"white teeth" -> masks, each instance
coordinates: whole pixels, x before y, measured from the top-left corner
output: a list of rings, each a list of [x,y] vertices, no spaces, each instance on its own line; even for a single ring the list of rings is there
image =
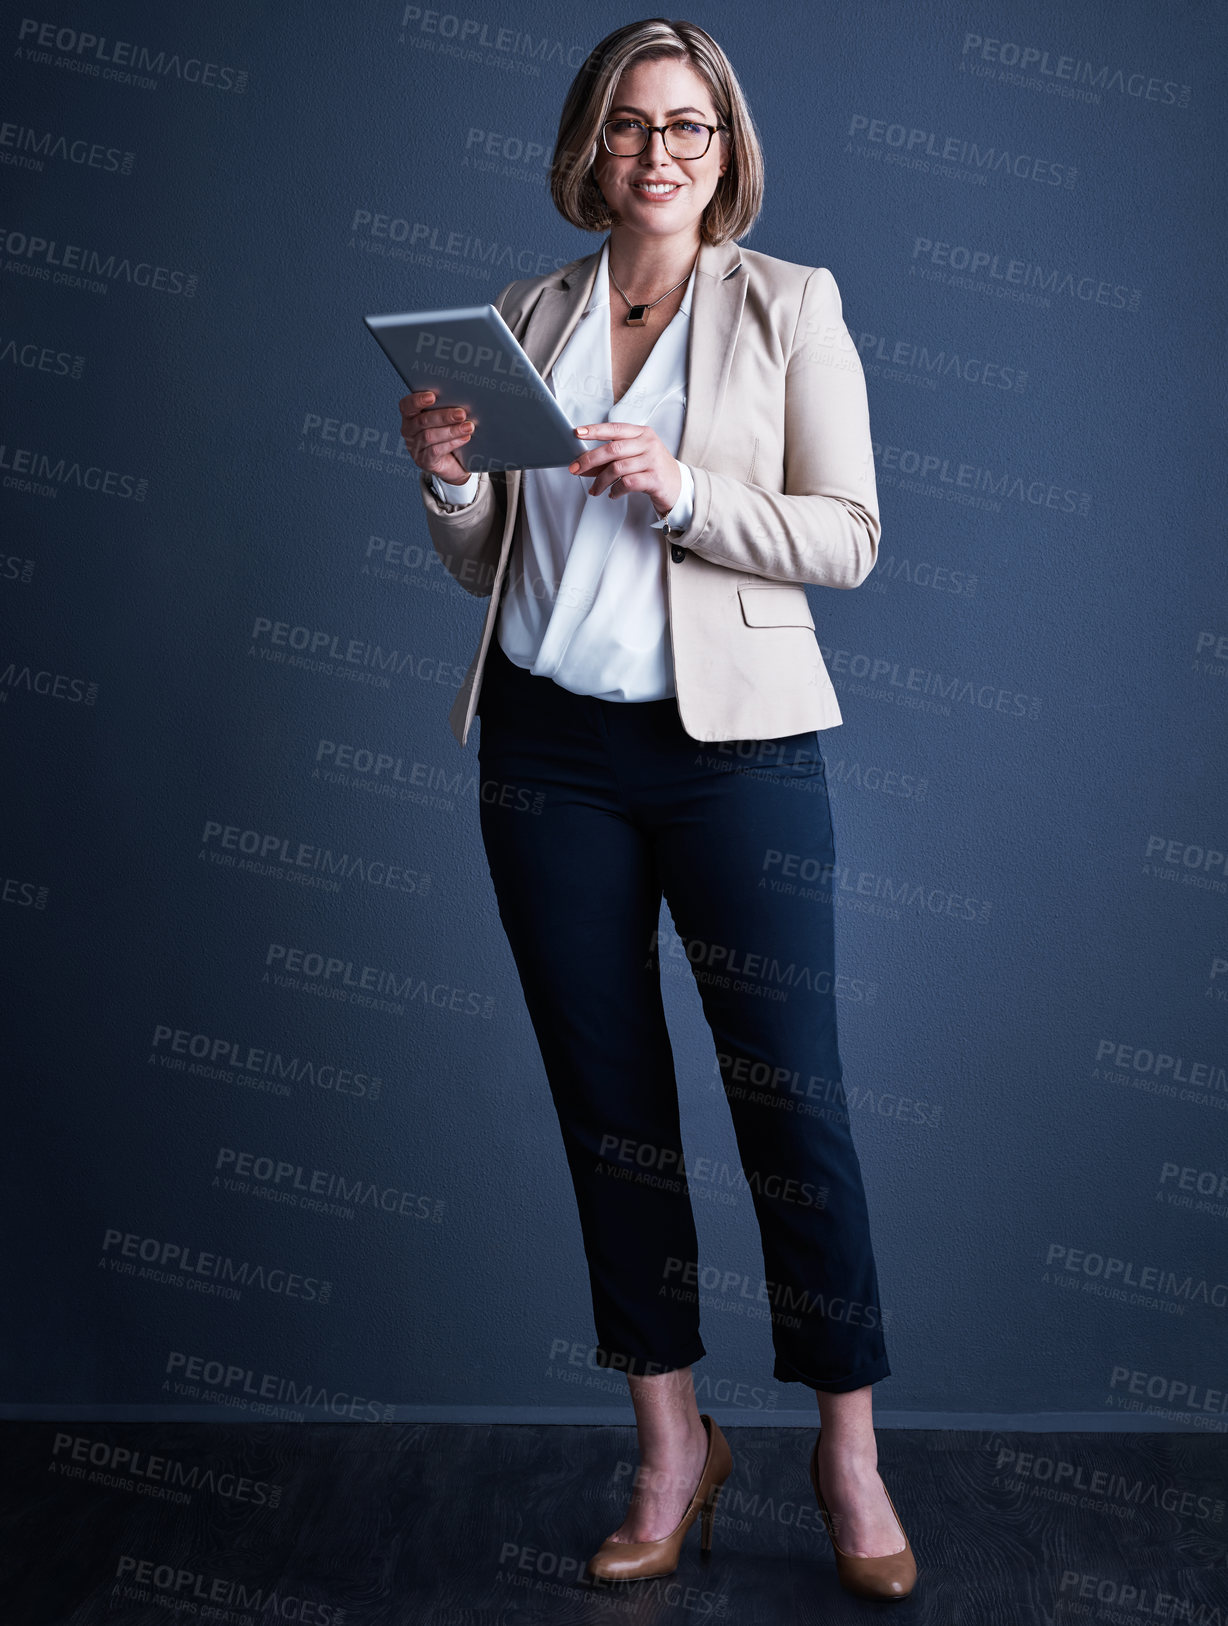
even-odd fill
[[[655,195],[664,195],[677,189],[677,183],[636,183],[637,188]]]

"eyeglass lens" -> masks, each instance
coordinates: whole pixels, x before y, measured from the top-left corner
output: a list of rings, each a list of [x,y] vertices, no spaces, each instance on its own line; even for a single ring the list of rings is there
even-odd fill
[[[667,125],[664,139],[667,151],[674,157],[685,158],[701,156],[706,150],[711,138],[708,127],[689,121],[677,121]],[[607,146],[614,155],[635,155],[643,151],[648,139],[647,126],[639,119],[621,118],[606,122],[605,129]]]

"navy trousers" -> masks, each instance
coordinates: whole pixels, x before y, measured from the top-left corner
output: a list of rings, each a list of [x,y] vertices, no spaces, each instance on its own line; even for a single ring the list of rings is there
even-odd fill
[[[735,1297],[754,1300],[771,1319],[775,1379],[843,1393],[889,1376],[864,1188],[844,1094],[838,1045],[831,879],[835,858],[825,768],[817,730],[770,740],[704,744],[686,735],[674,699],[624,704],[576,694],[511,662],[493,638],[478,701],[481,829],[501,920],[511,948],[562,1131],[589,1268],[599,1364],[638,1376],[687,1367],[706,1353],[699,1331],[701,1301],[729,1310]],[[760,1228],[765,1275],[752,1284],[720,1265],[701,1266],[680,1131],[676,1075],[661,993],[661,964],[687,972],[696,979],[736,1137],[741,1170]],[[658,934],[662,895],[678,934]]]

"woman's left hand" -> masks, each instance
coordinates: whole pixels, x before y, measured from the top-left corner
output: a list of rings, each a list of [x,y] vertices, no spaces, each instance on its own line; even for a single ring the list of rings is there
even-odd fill
[[[632,491],[644,491],[651,500],[659,518],[663,518],[674,506],[681,492],[682,480],[679,463],[668,451],[654,430],[650,426],[628,423],[599,423],[575,428],[576,439],[600,439],[606,444],[581,452],[569,466],[569,471],[580,476],[594,475],[588,495],[595,496],[605,492],[613,499]]]

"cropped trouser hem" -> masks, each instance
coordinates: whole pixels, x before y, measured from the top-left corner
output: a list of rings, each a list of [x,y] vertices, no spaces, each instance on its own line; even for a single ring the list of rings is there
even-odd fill
[[[701,1341],[697,1341],[690,1351],[663,1359],[651,1360],[644,1357],[627,1355],[602,1344],[596,1346],[594,1356],[595,1364],[609,1370],[623,1373],[629,1377],[652,1377],[688,1367],[703,1358],[707,1352]]]
[[[777,1356],[772,1377],[779,1382],[796,1382],[826,1393],[841,1393],[853,1391],[880,1381],[892,1374],[885,1354],[851,1374],[839,1378],[821,1377],[806,1373]],[[689,1353],[655,1360],[624,1354],[600,1343],[595,1347],[594,1361],[597,1366],[633,1377],[652,1377],[685,1368],[704,1358],[707,1352],[701,1341],[697,1342]]]
[[[773,1372],[774,1379],[779,1382],[798,1382],[827,1393],[843,1393],[852,1391],[882,1380],[890,1375],[890,1367],[887,1358],[884,1354],[850,1375],[840,1378],[822,1378],[807,1374],[780,1358],[776,1359]]]

